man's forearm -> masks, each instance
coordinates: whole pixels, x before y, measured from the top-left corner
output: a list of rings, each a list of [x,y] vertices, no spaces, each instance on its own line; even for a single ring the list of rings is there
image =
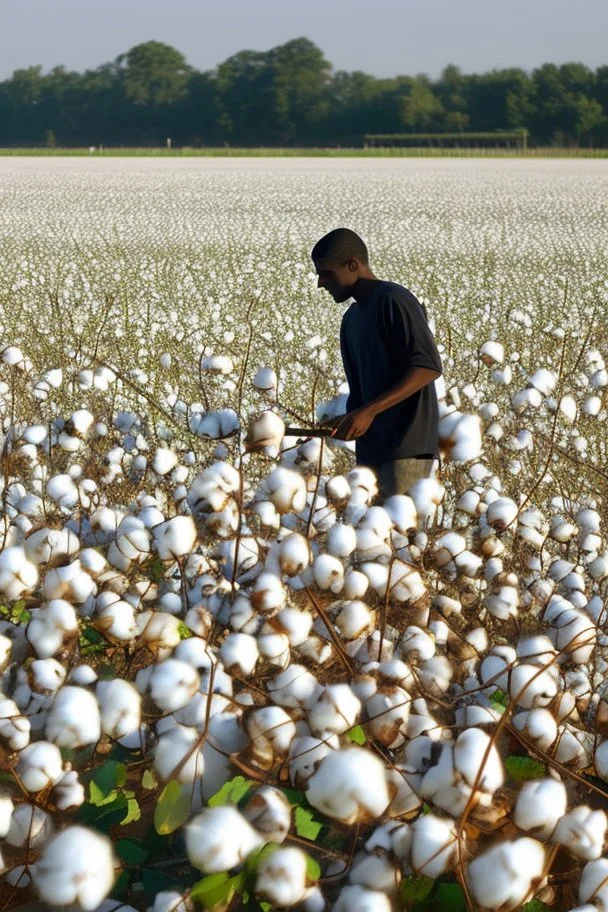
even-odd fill
[[[373,412],[374,416],[398,404],[411,396],[440,376],[440,372],[428,368],[412,367],[400,381],[384,393],[365,405],[365,408]]]

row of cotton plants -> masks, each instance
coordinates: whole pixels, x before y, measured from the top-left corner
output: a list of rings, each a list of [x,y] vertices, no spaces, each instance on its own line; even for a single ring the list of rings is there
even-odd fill
[[[604,850],[608,820],[594,800],[608,776],[605,591],[608,569],[598,474],[585,458],[603,435],[607,376],[602,355],[587,338],[564,345],[564,334],[549,326],[548,366],[527,372],[504,343],[486,339],[475,352],[475,378],[462,384],[449,375],[440,386],[443,472],[380,504],[372,471],[353,467],[350,447],[335,441],[290,439],[276,371],[219,353],[200,358],[210,405],[225,396],[234,409],[181,401],[168,386],[161,401],[146,399],[146,386],[111,365],[38,370],[25,345],[2,347],[3,519],[0,571],[2,682],[0,729],[6,774],[2,802],[2,875],[12,898],[32,894],[51,904],[101,909],[125,866],[111,841],[78,815],[94,801],[90,777],[119,748],[132,795],[149,789],[148,823],[171,783],[181,819],[159,833],[176,832],[196,882],[154,895],[150,909],[185,909],[225,882],[234,884],[217,905],[227,908],[237,891],[273,908],[392,910],[414,877],[458,881],[470,909],[516,909],[536,895],[550,906],[567,908],[551,874],[557,857],[565,864],[585,910],[608,902]],[[305,807],[332,837],[329,843],[299,835],[298,814]],[[212,801],[222,787],[243,772],[251,787],[238,803]],[[319,420],[344,410],[345,393],[316,405]],[[137,907],[145,865],[128,880],[127,899]],[[515,776],[513,759],[536,759],[530,782]],[[61,413],[63,387],[78,391],[80,409]],[[167,369],[168,353],[160,353],[158,371]]]

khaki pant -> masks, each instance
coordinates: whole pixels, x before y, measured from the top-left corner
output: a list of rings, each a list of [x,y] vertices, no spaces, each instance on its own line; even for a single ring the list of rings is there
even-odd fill
[[[411,485],[417,480],[428,477],[434,474],[433,467],[436,460],[429,458],[406,458],[367,466],[376,473],[379,491],[379,498],[383,500],[395,494],[407,494]]]

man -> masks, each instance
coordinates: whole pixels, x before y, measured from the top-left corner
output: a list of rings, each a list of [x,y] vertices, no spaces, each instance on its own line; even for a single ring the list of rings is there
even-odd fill
[[[350,391],[346,414],[333,421],[335,438],[356,441],[357,464],[370,466],[377,473],[380,496],[384,498],[399,493],[406,493],[413,481],[431,475],[434,460],[438,454],[438,405],[434,382],[442,372],[441,362],[433,336],[428,325],[424,307],[409,290],[396,283],[380,280],[370,271],[367,247],[357,233],[340,227],[318,240],[311,254],[318,278],[318,287],[327,290],[338,304],[355,298],[343,317],[340,332],[341,353]]]

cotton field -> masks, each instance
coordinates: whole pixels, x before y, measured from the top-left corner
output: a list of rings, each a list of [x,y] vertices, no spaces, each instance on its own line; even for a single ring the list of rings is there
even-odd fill
[[[76,910],[367,910],[608,910],[608,515],[607,165],[603,161],[410,160],[104,160],[0,158],[0,486],[0,909],[35,900]],[[366,238],[375,275],[408,285],[427,306],[445,367],[439,382],[442,458],[437,476],[381,503],[372,471],[354,465],[352,443],[289,434],[343,412],[347,395],[337,342],[342,308],[317,288],[308,253],[321,234],[344,224]]]

